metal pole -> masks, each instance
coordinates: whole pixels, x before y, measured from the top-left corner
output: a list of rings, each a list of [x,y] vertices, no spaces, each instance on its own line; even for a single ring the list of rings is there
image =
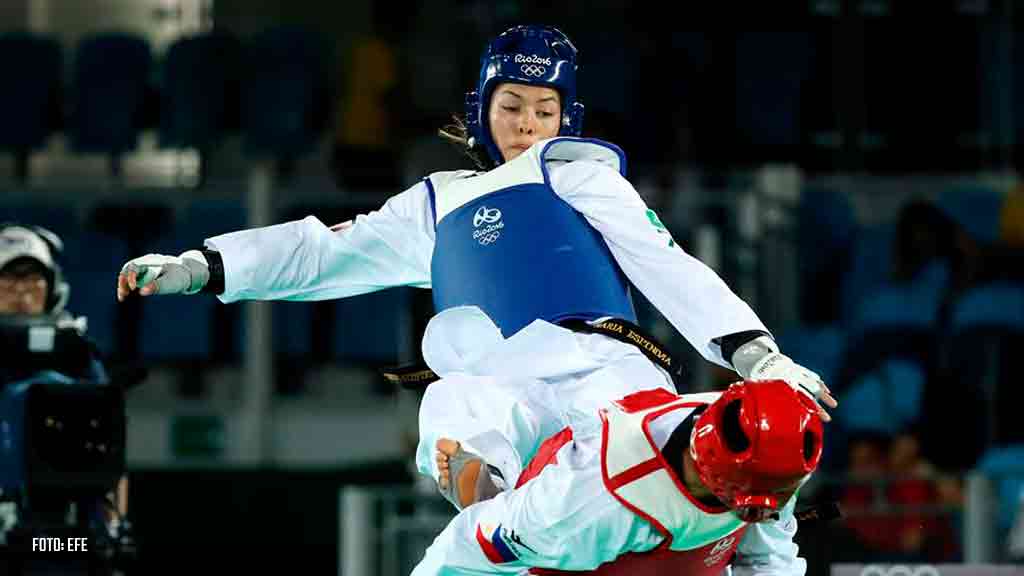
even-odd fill
[[[341,576],[371,576],[373,564],[372,517],[372,495],[368,490],[359,487],[347,486],[342,489],[339,500],[339,516],[341,520],[338,564]]]
[[[238,457],[247,462],[261,463],[271,458],[271,432],[269,420],[269,411],[273,390],[273,364],[271,302],[266,302],[245,302],[246,344],[244,352],[244,373],[238,441],[239,448]],[[252,167],[249,180],[247,202],[247,219],[249,228],[270,225],[272,217],[273,165],[267,162],[255,162]]]
[[[973,472],[967,475],[965,490],[963,545],[965,563],[970,564],[991,563],[995,561],[995,529],[994,525],[996,513],[995,496],[991,479],[985,475],[977,472]]]

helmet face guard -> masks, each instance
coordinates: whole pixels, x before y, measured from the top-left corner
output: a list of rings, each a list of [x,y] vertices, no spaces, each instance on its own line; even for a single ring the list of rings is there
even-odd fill
[[[816,469],[822,455],[823,426],[813,400],[798,392],[782,380],[735,382],[697,418],[691,438],[690,452],[701,481],[714,495],[746,521],[755,522],[768,519],[777,514],[783,503],[779,497],[792,493],[803,479]]]
[[[488,121],[489,104],[495,87],[503,82],[549,87],[557,91],[561,99],[561,118],[559,135],[579,136],[582,130],[583,105],[576,100],[577,50],[566,36],[556,28],[537,26],[517,26],[504,32],[491,42],[482,58],[479,82],[476,90],[467,94],[465,104],[467,128],[472,139],[471,146],[480,143],[498,166],[505,161],[491,137]]]

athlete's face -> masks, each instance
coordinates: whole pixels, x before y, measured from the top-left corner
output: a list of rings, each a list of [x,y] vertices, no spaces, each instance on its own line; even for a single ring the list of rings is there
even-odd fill
[[[509,83],[502,83],[496,87],[491,98],[488,116],[492,138],[505,161],[510,161],[538,141],[557,136],[560,126],[561,104],[558,92],[552,88]]]

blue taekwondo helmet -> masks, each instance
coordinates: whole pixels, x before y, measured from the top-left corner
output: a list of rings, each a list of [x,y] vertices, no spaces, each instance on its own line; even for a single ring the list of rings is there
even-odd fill
[[[497,166],[505,162],[493,140],[487,121],[489,102],[494,89],[501,81],[554,88],[559,93],[562,104],[559,135],[579,136],[582,130],[584,105],[576,100],[577,50],[565,34],[553,27],[526,25],[508,29],[491,42],[482,58],[478,88],[466,95],[466,125],[471,138],[470,147],[481,143]]]

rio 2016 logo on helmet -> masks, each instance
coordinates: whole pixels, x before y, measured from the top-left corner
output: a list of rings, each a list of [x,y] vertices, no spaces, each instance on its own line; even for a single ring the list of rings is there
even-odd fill
[[[577,50],[566,35],[553,27],[539,26],[517,26],[505,31],[491,42],[482,58],[480,75],[477,89],[466,94],[466,124],[473,141],[471,145],[481,144],[495,163],[499,165],[504,161],[490,134],[487,118],[489,102],[494,89],[501,81],[554,88],[559,93],[562,103],[559,135],[579,136],[582,130],[583,113],[584,107],[576,98]]]

